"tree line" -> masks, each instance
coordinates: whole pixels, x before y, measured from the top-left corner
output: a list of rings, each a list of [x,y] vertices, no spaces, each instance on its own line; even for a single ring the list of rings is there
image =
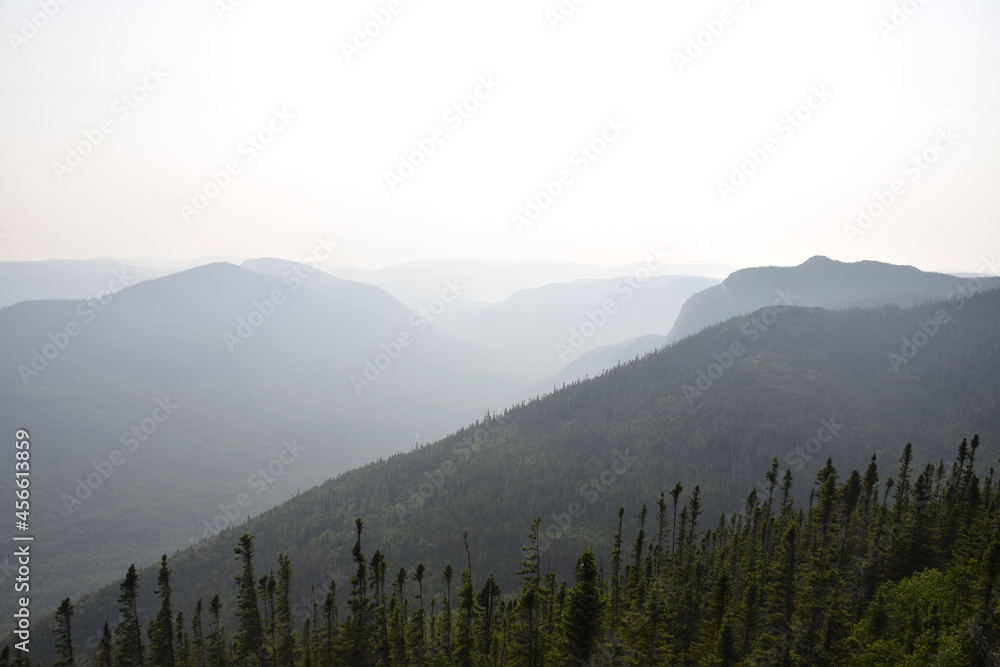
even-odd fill
[[[97,650],[85,655],[73,644],[71,600],[64,600],[55,614],[56,665],[116,667],[349,667],[402,666],[697,665],[731,667],[757,665],[996,665],[998,582],[1000,571],[1000,484],[991,470],[982,482],[975,471],[979,435],[961,442],[952,463],[915,465],[911,444],[905,445],[895,475],[881,479],[875,455],[863,473],[840,474],[830,458],[812,481],[807,506],[796,507],[791,470],[781,475],[777,458],[766,473],[764,488],[751,491],[741,512],[720,515],[715,525],[704,526],[702,490],[696,486],[683,503],[681,483],[638,510],[630,540],[625,535],[626,509],[619,508],[608,560],[588,548],[578,555],[570,584],[543,566],[539,516],[531,525],[518,562],[519,590],[503,593],[493,574],[475,582],[467,532],[461,574],[450,564],[437,574],[423,567],[392,569],[380,549],[365,555],[363,519],[356,519],[352,558],[356,569],[346,592],[332,579],[301,624],[292,611],[293,566],[288,555],[279,553],[276,570],[258,577],[253,535],[242,534],[235,547],[235,627],[227,628],[220,595],[197,601],[189,622],[172,604],[171,567],[164,554],[154,586],[159,606],[152,618],[140,619],[136,601],[140,578],[132,565],[119,586],[119,616],[113,628],[106,620]],[[0,667],[31,665],[28,655],[4,648]],[[439,576],[444,593],[426,600],[425,582]]]

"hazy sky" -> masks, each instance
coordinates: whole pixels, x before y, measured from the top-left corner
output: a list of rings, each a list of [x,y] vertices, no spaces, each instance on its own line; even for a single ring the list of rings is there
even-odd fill
[[[308,0],[4,0],[0,16],[0,260],[60,258],[229,255],[304,258],[323,234],[339,240],[339,261],[369,268],[422,258],[562,259],[611,265],[642,260],[652,243],[671,248],[677,262],[712,260],[736,266],[798,263],[814,254],[974,271],[1000,253],[1000,4],[986,0],[840,0],[577,1],[385,0],[331,3]],[[861,206],[878,215],[851,230]]]

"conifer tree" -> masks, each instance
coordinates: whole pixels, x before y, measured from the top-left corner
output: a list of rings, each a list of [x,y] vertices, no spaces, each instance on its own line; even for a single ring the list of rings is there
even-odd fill
[[[153,667],[175,667],[175,662],[173,646],[174,641],[173,618],[171,599],[170,570],[167,563],[167,556],[162,555],[155,594],[160,598],[161,604],[158,612],[149,627],[150,647],[150,662]]]
[[[462,575],[462,585],[459,592],[459,602],[456,629],[456,635],[453,664],[457,667],[473,667],[474,653],[474,641],[473,626],[476,614],[475,603],[475,592],[470,570],[467,568]]]
[[[178,612],[174,625],[175,631],[174,654],[177,667],[192,667],[191,656],[190,636],[184,631],[184,621],[183,612]]]
[[[526,663],[528,667],[535,667],[540,664],[539,645],[539,610],[541,594],[539,560],[540,555],[539,542],[539,525],[542,518],[538,515],[532,523],[528,544],[520,548],[524,554],[520,562],[521,568],[515,573],[524,579],[520,603],[526,620],[525,631]]]
[[[347,604],[350,611],[344,630],[343,637],[346,646],[342,649],[347,661],[350,665],[366,666],[372,664],[370,648],[372,644],[369,616],[369,599],[367,593],[367,560],[362,552],[361,539],[363,523],[360,517],[355,520],[357,539],[352,551],[352,556],[357,566],[356,574],[351,578],[352,594]]]
[[[490,574],[477,596],[476,605],[481,621],[479,643],[479,651],[484,658],[489,656],[493,644],[495,620],[498,612],[501,594],[500,587],[493,574]]]
[[[264,641],[263,627],[258,603],[253,560],[254,554],[254,538],[245,532],[238,540],[238,546],[234,548],[235,560],[241,561],[243,569],[241,575],[234,577],[238,586],[237,595],[237,609],[238,627],[234,637],[234,660],[239,664],[265,664]]]
[[[71,621],[74,610],[69,598],[65,598],[58,607],[55,616],[55,627],[52,632],[56,637],[55,647],[60,659],[53,664],[57,666],[75,667]]]
[[[194,615],[192,619],[193,647],[193,662],[198,667],[207,667],[207,656],[202,621],[203,603],[200,597],[196,603]]]
[[[138,582],[138,576],[133,563],[128,570],[125,578],[120,586],[119,606],[120,620],[115,630],[116,641],[115,650],[115,667],[144,667],[145,662],[144,649],[142,642],[141,626],[138,616],[137,602]]]
[[[676,539],[677,517],[679,497],[683,490],[683,487],[679,481],[673,488],[670,493],[673,503],[673,518],[671,530],[671,552],[674,553],[676,546]]]
[[[295,667],[294,662],[296,647],[295,622],[292,612],[290,592],[292,579],[292,570],[289,556],[285,554],[278,554],[279,570],[277,582],[277,593],[275,615],[275,621],[277,641],[275,656],[277,667]]]
[[[102,636],[99,642],[95,659],[96,667],[112,667],[113,661],[114,641],[109,623],[106,620],[103,627]],[[0,667],[3,667],[4,663],[0,660]]]
[[[339,611],[336,602],[336,578],[331,578],[330,584],[324,600],[323,611],[324,626],[323,641],[323,667],[332,667],[334,659],[334,652],[338,642]]]
[[[209,612],[211,619],[211,631],[207,637],[206,652],[209,667],[225,667],[228,663],[227,640],[225,630],[221,622],[221,600],[217,593],[209,603]]]
[[[566,612],[563,621],[563,633],[567,646],[566,650],[569,657],[576,664],[585,664],[589,661],[597,646],[603,621],[605,601],[600,585],[595,556],[593,550],[585,550],[577,560],[574,577],[575,581],[574,586],[568,591]]]

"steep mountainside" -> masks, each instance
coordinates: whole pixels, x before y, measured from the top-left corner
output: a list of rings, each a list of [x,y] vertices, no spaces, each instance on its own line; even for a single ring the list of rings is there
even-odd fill
[[[540,515],[543,566],[566,575],[585,546],[607,553],[618,506],[624,505],[629,515],[680,480],[688,490],[698,483],[705,499],[703,524],[712,524],[719,512],[741,511],[749,490],[765,486],[763,474],[774,457],[794,475],[793,493],[807,504],[811,483],[829,455],[841,470],[864,469],[873,451],[890,469],[904,443],[911,440],[915,460],[950,460],[958,442],[973,431],[983,435],[979,461],[993,461],[1000,432],[1000,290],[973,295],[975,283],[962,282],[967,295],[908,309],[891,306],[830,312],[814,308],[769,308],[716,325],[641,359],[488,418],[437,443],[348,472],[172,558],[179,608],[191,609],[197,595],[220,591],[227,609],[234,610],[231,551],[243,531],[257,535],[259,563],[275,564],[278,552],[290,554],[296,566],[293,600],[309,603],[309,585],[324,588],[332,576],[343,591],[349,584],[355,517],[365,518],[364,550],[380,549],[390,562],[411,568],[422,561],[432,573],[465,557],[461,536],[466,529],[477,573],[495,573],[505,591],[516,588],[514,555],[527,540],[524,527]],[[77,623],[83,637],[99,630],[95,620],[113,616],[116,588],[107,588],[79,602]],[[154,570],[146,567],[143,606],[151,610]]]

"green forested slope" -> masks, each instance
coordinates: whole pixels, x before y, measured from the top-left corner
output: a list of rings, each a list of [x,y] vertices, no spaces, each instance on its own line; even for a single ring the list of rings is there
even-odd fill
[[[996,291],[903,310],[896,307],[835,312],[793,308],[725,322],[640,360],[507,411],[440,442],[349,472],[193,549],[171,556],[178,608],[192,609],[197,598],[219,592],[228,611],[234,610],[232,547],[240,533],[255,534],[259,561],[276,568],[278,552],[289,554],[295,566],[292,601],[308,600],[310,583],[323,590],[332,576],[343,590],[350,586],[355,518],[365,518],[364,551],[378,549],[394,567],[424,564],[435,580],[426,582],[431,592],[440,592],[440,575],[446,564],[464,562],[463,532],[467,532],[477,583],[492,571],[505,592],[516,587],[517,554],[533,518],[541,515],[539,543],[542,567],[567,579],[585,547],[609,554],[617,507],[625,506],[629,518],[680,480],[688,490],[699,484],[706,518],[741,509],[752,486],[763,495],[765,471],[774,457],[799,480],[813,480],[831,455],[841,470],[864,470],[873,452],[881,461],[897,459],[902,444],[912,440],[914,461],[950,460],[955,444],[972,431],[983,435],[979,461],[996,459],[990,449],[1000,428],[1000,345],[1000,293]],[[75,622],[82,636],[96,636],[104,619],[114,617],[117,587],[110,587],[78,604]],[[940,324],[918,349],[904,343],[936,316]],[[793,486],[800,502],[807,502],[811,484]],[[153,609],[152,587],[145,587],[143,607]],[[699,371],[716,376],[712,383],[698,385]],[[154,568],[139,572],[146,582],[155,579]],[[729,367],[727,352],[741,349]],[[912,357],[893,363],[890,353]]]

